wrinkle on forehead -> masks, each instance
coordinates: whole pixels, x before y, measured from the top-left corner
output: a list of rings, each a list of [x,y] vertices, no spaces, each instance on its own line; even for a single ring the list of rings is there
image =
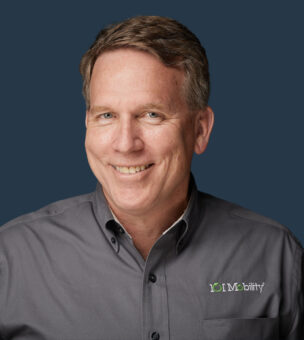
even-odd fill
[[[130,93],[134,94],[138,93],[142,101],[135,104],[135,106],[142,106],[151,107],[164,106],[163,103],[166,103],[166,107],[161,108],[166,110],[175,111],[176,107],[181,105],[186,105],[186,101],[184,87],[185,76],[182,70],[165,66],[154,56],[146,52],[137,51],[130,49],[124,49],[107,52],[101,55],[97,60],[94,67],[91,80],[91,102],[92,106],[116,106],[134,104],[129,102]],[[102,102],[93,104],[95,96],[101,98]],[[151,93],[151,83],[153,86],[153,93]],[[137,96],[132,96],[134,100]]]

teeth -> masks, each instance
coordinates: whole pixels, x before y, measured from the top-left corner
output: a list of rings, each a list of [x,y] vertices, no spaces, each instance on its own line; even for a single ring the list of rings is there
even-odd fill
[[[121,173],[128,174],[134,174],[138,172],[142,171],[150,167],[152,165],[150,164],[146,165],[136,166],[128,167],[124,167],[114,166],[115,169]]]

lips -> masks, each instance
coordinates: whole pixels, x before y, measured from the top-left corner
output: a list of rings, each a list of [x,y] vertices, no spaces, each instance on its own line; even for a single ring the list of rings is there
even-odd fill
[[[132,166],[128,167],[126,166],[118,166],[112,165],[114,169],[121,173],[126,174],[133,174],[144,171],[145,170],[149,168],[154,164],[152,162],[151,164],[141,165]]]

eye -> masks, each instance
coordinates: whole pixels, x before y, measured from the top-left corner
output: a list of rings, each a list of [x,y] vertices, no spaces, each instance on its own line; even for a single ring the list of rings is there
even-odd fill
[[[100,114],[99,117],[99,118],[104,119],[108,119],[113,118],[113,114],[109,112],[105,112],[107,113]]]
[[[165,118],[164,114],[155,112],[153,111],[147,111],[141,116],[144,122],[151,124],[158,124],[162,123],[162,122]]]
[[[154,112],[148,112],[147,115],[149,118],[160,118],[160,115],[158,113]]]

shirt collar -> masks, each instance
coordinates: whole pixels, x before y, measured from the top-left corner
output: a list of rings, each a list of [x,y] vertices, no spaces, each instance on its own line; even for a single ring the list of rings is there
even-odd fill
[[[177,254],[188,244],[190,240],[193,233],[198,225],[198,221],[200,213],[200,208],[198,202],[198,193],[197,188],[193,174],[191,173],[190,177],[189,186],[189,201],[186,209],[184,213],[180,224],[183,226],[178,229],[177,237],[176,250]]]
[[[200,209],[198,205],[198,193],[195,181],[191,172],[189,184],[189,201],[187,207],[182,216],[162,234],[164,235],[168,233],[176,233],[177,237],[176,248],[177,254],[185,247],[189,240],[198,223],[198,217],[200,214]],[[105,234],[109,241],[118,252],[118,242],[114,243],[112,241],[113,235],[113,231],[117,230],[122,227],[113,215],[108,205],[103,192],[101,184],[98,181],[93,197],[93,207],[95,214],[97,220],[103,233]]]
[[[114,242],[113,239],[115,239],[114,230],[116,226],[116,223],[111,212],[104,195],[101,184],[97,182],[96,190],[93,194],[93,210],[98,223],[100,228],[102,232],[108,240],[117,253],[119,250],[119,246],[118,242]]]
[[[130,239],[132,239],[132,237],[127,231],[122,224],[121,224],[116,216],[110,207],[109,208],[110,210],[116,223],[120,225],[123,230]]]

